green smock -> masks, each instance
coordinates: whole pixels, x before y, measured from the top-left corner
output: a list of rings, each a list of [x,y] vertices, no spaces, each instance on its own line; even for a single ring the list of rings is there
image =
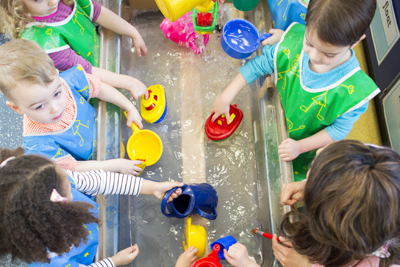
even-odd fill
[[[353,110],[361,106],[371,99],[380,92],[375,83],[358,67],[346,75],[334,84],[323,88],[315,89],[308,88],[303,84],[301,79],[302,71],[302,62],[304,51],[302,50],[305,31],[305,26],[294,22],[288,29],[275,50],[274,63],[276,85],[283,108],[285,112],[287,128],[289,132],[289,137],[295,140],[300,140],[311,136],[322,130],[333,123],[336,118],[345,113]],[[295,177],[295,181],[300,181],[306,178],[307,172],[315,155],[315,150],[299,155],[293,162],[293,168]]]
[[[63,21],[51,23],[38,22],[28,24],[22,33],[21,38],[34,41],[40,45],[48,54],[61,51],[70,48],[89,62],[95,67],[99,67],[100,40],[92,20],[94,9],[90,0],[80,0],[75,1],[73,10],[69,16]]]

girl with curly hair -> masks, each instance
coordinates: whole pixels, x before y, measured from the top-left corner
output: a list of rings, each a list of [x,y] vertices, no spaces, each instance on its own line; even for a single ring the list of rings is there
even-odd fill
[[[11,33],[14,39],[19,38],[27,39],[38,43],[54,62],[56,68],[61,71],[65,71],[79,64],[83,66],[84,70],[88,73],[99,77],[101,81],[115,87],[128,90],[136,101],[143,95],[148,98],[147,87],[139,80],[131,76],[118,74],[99,68],[100,52],[100,39],[94,23],[99,25],[116,33],[130,37],[138,55],[147,56],[147,49],[144,41],[136,28],[116,14],[92,0],[0,0],[1,5],[6,12],[0,10],[0,14],[4,19],[0,19],[0,32]]]
[[[357,141],[348,140],[333,143],[318,151],[309,171],[306,181],[284,184],[281,190],[281,203],[287,205],[292,205],[298,201],[304,201],[306,210],[305,214],[293,211],[286,214],[281,224],[281,230],[284,236],[277,239],[278,235],[274,235],[272,248],[275,256],[284,267],[319,267],[323,266],[330,267],[377,267],[400,266],[400,155],[391,149],[372,145],[365,145]],[[235,244],[225,254],[226,259],[235,267],[254,267],[259,265],[249,259],[246,248],[240,244]]]
[[[0,154],[0,210],[0,255],[11,254],[13,259],[18,258],[28,263],[32,266],[88,266],[92,267],[105,266],[110,267],[128,264],[138,255],[139,249],[136,244],[110,257],[99,262],[93,263],[94,258],[98,244],[98,204],[90,199],[87,195],[93,196],[97,194],[153,195],[161,200],[166,191],[174,187],[178,187],[184,184],[177,182],[166,182],[160,183],[142,179],[134,176],[102,171],[78,172],[66,171],[48,159],[37,155],[24,155],[23,147],[15,150],[1,149]],[[178,188],[168,201],[170,201],[181,193],[182,189]]]

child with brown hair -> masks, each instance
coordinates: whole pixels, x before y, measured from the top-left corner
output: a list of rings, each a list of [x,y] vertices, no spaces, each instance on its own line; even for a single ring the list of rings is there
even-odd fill
[[[376,0],[366,0],[361,2],[357,0],[310,0],[306,20],[306,26],[297,23],[291,24],[278,43],[272,46],[267,45],[263,49],[263,54],[253,59],[240,69],[239,73],[223,92],[214,102],[212,110],[213,114],[212,121],[223,113],[229,119],[229,105],[240,90],[257,79],[260,75],[275,73],[274,79],[285,113],[289,137],[280,144],[278,152],[283,161],[293,160],[293,167],[296,181],[304,179],[311,162],[315,155],[315,149],[322,147],[332,142],[344,139],[350,131],[353,124],[368,107],[368,101],[380,92],[375,84],[360,68],[353,49],[359,42],[365,38],[365,33],[371,22],[376,10]]]
[[[274,235],[273,244],[274,255],[284,267],[305,267],[309,266],[344,267],[356,266],[361,267],[377,267],[400,266],[400,155],[391,149],[372,145],[365,145],[357,141],[347,140],[333,143],[318,151],[309,171],[306,181],[284,184],[281,193],[281,204],[292,205],[298,201],[304,201],[306,211],[304,215],[296,211],[291,211],[285,215],[281,227],[284,237],[279,237],[281,244],[277,240],[277,235]],[[230,253],[231,249],[226,253],[228,262],[232,263],[231,259],[238,260],[234,267],[251,266],[257,266],[246,255],[247,251],[244,245],[240,251]]]
[[[127,124],[129,128],[134,121],[142,129],[141,118],[135,106],[120,92],[107,84],[100,81],[97,77],[84,72],[83,68],[79,65],[59,74],[52,61],[49,57],[35,42],[22,39],[16,39],[0,46],[0,89],[8,100],[6,104],[15,111],[24,115],[23,126],[24,148],[28,154],[39,154],[49,157],[65,169],[79,171],[87,171],[100,169],[128,174],[137,175],[142,169],[136,166],[142,161],[132,161],[125,159],[114,159],[106,161],[92,161],[92,157],[96,140],[96,110],[88,103],[89,99],[94,97],[114,104],[127,111]]]
[[[55,67],[61,71],[65,71],[78,64],[82,65],[86,72],[98,76],[104,82],[114,87],[128,90],[136,100],[144,94],[147,100],[148,94],[147,87],[139,80],[130,76],[118,74],[99,68],[100,42],[94,23],[119,34],[129,36],[133,43],[139,56],[147,56],[147,49],[145,43],[136,28],[116,14],[92,0],[17,0],[13,1],[0,1],[6,12],[0,11],[0,15],[8,18],[2,30],[12,34],[14,38],[22,38],[34,41],[41,46],[55,63]]]
[[[0,208],[0,255],[11,254],[13,259],[18,258],[30,264],[29,266],[87,266],[95,267],[104,266],[111,267],[129,264],[140,253],[137,245],[125,249],[113,256],[96,263],[93,263],[98,244],[98,217],[99,213],[98,204],[85,195],[110,194],[135,195],[153,195],[159,199],[163,199],[165,192],[175,187],[180,187],[184,184],[177,182],[155,182],[138,177],[99,170],[81,173],[77,172],[66,171],[50,160],[38,155],[24,155],[24,150],[20,148],[15,150],[0,149],[0,200],[2,204]],[[171,195],[170,202],[181,193],[181,189],[179,188]]]

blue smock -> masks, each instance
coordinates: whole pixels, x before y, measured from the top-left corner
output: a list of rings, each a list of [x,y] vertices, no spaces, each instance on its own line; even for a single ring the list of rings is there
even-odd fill
[[[60,77],[73,97],[75,109],[75,115],[71,124],[66,128],[56,132],[38,133],[30,133],[24,134],[24,140],[23,144],[26,154],[39,154],[54,159],[61,160],[69,155],[73,156],[77,160],[88,160],[92,159],[96,137],[96,121],[97,111],[88,103],[89,95],[89,83],[84,73],[82,66],[78,65],[66,71],[60,73]]]

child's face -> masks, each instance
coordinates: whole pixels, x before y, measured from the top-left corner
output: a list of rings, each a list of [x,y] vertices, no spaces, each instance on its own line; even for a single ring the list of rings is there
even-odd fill
[[[23,0],[23,2],[26,8],[32,16],[36,16],[41,17],[49,15],[54,13],[57,11],[57,7],[60,0]]]
[[[348,47],[330,45],[325,43],[320,40],[315,30],[310,30],[306,28],[303,44],[303,48],[309,57],[311,65],[314,65],[318,70],[318,67],[325,67],[326,71],[334,68],[342,64],[350,58],[350,50],[354,46],[346,46]]]
[[[33,120],[39,123],[55,123],[61,120],[67,105],[67,98],[65,90],[57,72],[54,80],[47,87],[37,84],[33,84],[19,83],[12,93],[15,99],[15,103],[7,101],[7,105],[18,113],[26,115]]]

